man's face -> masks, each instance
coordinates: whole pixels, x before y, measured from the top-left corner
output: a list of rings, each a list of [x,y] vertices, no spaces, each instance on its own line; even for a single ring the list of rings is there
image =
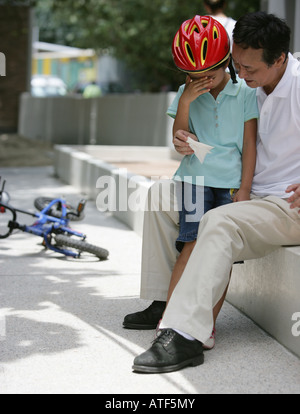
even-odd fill
[[[245,49],[233,43],[232,57],[237,71],[240,78],[245,80],[248,86],[253,88],[262,87],[266,87],[273,84],[277,81],[278,73],[278,69],[277,65],[269,66],[263,61],[263,49],[253,49],[251,48]]]

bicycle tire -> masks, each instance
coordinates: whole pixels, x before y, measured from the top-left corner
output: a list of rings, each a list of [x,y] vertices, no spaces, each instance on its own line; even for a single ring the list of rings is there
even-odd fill
[[[43,197],[39,197],[34,200],[34,205],[37,210],[41,211],[49,205],[54,199],[55,198]],[[66,203],[68,216],[67,214],[67,216],[68,220],[73,221],[79,221],[83,219],[84,218],[84,214],[82,214],[78,217],[76,213],[76,208],[71,205],[68,203]],[[48,213],[48,215],[50,215],[56,218],[61,218],[62,214],[62,212],[61,211],[57,209],[57,206],[53,206]]]
[[[96,256],[97,257],[101,260],[105,260],[109,257],[109,252],[105,249],[99,247],[88,243],[84,241],[80,240],[72,239],[71,237],[64,235],[58,234],[60,235],[55,235],[55,241],[58,246],[63,246],[73,248],[79,252],[86,252]]]

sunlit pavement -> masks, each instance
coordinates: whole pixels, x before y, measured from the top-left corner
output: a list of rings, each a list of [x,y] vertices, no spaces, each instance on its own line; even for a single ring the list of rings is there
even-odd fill
[[[109,260],[102,262],[93,259],[77,260],[65,258],[56,253],[45,250],[37,237],[22,233],[16,233],[8,239],[0,240],[0,394],[82,393],[103,394],[160,394],[243,393],[300,393],[300,360],[289,352],[238,311],[226,303],[218,320],[216,349],[205,353],[205,365],[169,374],[155,375],[142,375],[133,373],[131,368],[134,357],[149,347],[154,337],[154,331],[135,331],[122,329],[122,322],[125,315],[142,309],[149,304],[139,300],[141,248],[141,238],[120,222],[106,214],[98,212],[94,201],[88,201],[85,220],[71,226],[87,234],[89,242],[110,250]],[[0,175],[6,178],[12,205],[33,210],[33,199],[39,196],[65,196],[74,203],[82,197],[71,187],[65,185],[53,177],[53,168],[0,169]],[[24,217],[18,216],[20,223]]]

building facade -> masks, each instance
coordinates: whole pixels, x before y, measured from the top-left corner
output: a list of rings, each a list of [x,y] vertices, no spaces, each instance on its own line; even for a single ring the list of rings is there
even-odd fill
[[[0,34],[1,38],[0,53],[0,133],[15,132],[17,128],[20,94],[28,90],[31,74],[31,69],[28,57],[31,51],[31,35],[30,30],[31,12],[29,6],[14,6],[0,5]]]
[[[300,0],[261,0],[261,9],[268,12],[268,13],[272,13],[286,20],[289,26],[292,30],[292,35],[291,50],[293,54],[297,54],[300,59]]]

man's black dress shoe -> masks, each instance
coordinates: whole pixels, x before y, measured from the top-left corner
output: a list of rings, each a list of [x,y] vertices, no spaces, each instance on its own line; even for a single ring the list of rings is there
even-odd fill
[[[203,364],[204,359],[202,343],[196,340],[189,340],[180,335],[172,329],[163,329],[160,334],[155,340],[150,349],[134,359],[133,371],[145,373],[164,373],[176,371],[188,366],[197,366]]]
[[[157,326],[161,318],[166,307],[166,302],[154,301],[148,308],[143,311],[127,315],[124,319],[123,326],[124,328],[141,330],[156,329]]]

